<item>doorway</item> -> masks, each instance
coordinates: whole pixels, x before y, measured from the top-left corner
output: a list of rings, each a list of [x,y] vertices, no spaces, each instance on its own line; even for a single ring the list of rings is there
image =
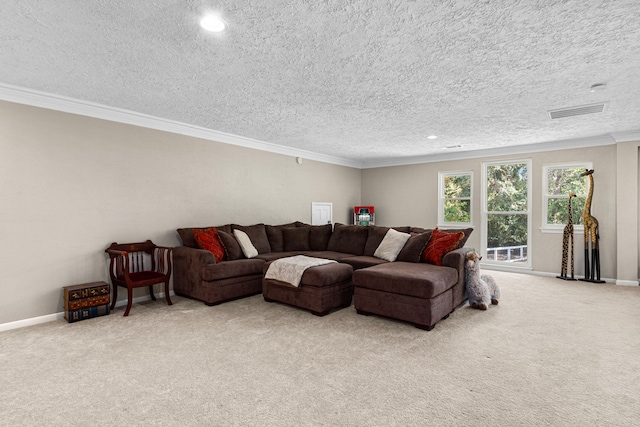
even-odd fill
[[[319,225],[332,224],[332,203],[328,202],[312,202],[312,214],[311,225]]]

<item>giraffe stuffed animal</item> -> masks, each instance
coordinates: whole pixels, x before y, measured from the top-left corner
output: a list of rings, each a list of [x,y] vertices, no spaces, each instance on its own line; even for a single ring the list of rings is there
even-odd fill
[[[497,305],[500,298],[500,291],[499,287],[493,278],[488,275],[480,275],[480,261],[482,258],[476,251],[469,251],[466,256],[465,266],[467,295],[469,300],[469,305],[473,308],[483,310],[487,310],[489,304]]]

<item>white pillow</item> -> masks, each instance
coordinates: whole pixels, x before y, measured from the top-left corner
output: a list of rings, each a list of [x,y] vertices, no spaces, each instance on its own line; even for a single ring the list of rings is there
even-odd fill
[[[257,256],[258,252],[252,243],[250,239],[246,233],[240,230],[234,229],[233,232],[236,238],[240,245],[242,251],[246,258],[253,258]]]
[[[398,255],[411,235],[411,234],[399,232],[393,229],[389,229],[374,253],[374,257],[386,260],[392,262],[396,260]]]

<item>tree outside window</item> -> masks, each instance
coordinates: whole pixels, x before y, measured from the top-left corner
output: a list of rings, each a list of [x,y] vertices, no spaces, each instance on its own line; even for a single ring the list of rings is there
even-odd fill
[[[446,224],[465,224],[467,225],[471,223],[471,206],[472,172],[440,172],[439,177],[440,188],[439,191],[440,196],[439,211],[439,223]]]
[[[574,225],[582,226],[582,216],[588,189],[588,184],[586,178],[579,175],[586,169],[592,169],[592,163],[570,164],[548,165],[543,167],[543,188],[545,189],[543,205],[543,223],[545,228],[555,229],[561,229],[567,224],[568,218],[568,212],[569,192],[576,193],[576,197],[572,199],[572,217]]]

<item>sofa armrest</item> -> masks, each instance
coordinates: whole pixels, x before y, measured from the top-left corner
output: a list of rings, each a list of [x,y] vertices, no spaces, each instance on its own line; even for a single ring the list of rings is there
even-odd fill
[[[176,293],[190,296],[200,285],[202,280],[202,271],[205,266],[216,263],[213,253],[207,250],[191,248],[184,246],[179,246],[174,248],[173,253],[173,263],[174,269],[173,286]]]
[[[454,309],[466,300],[466,287],[465,283],[466,281],[465,266],[466,254],[475,249],[468,247],[464,247],[450,252],[445,255],[442,260],[443,265],[456,269],[458,273],[458,280],[454,288]]]

